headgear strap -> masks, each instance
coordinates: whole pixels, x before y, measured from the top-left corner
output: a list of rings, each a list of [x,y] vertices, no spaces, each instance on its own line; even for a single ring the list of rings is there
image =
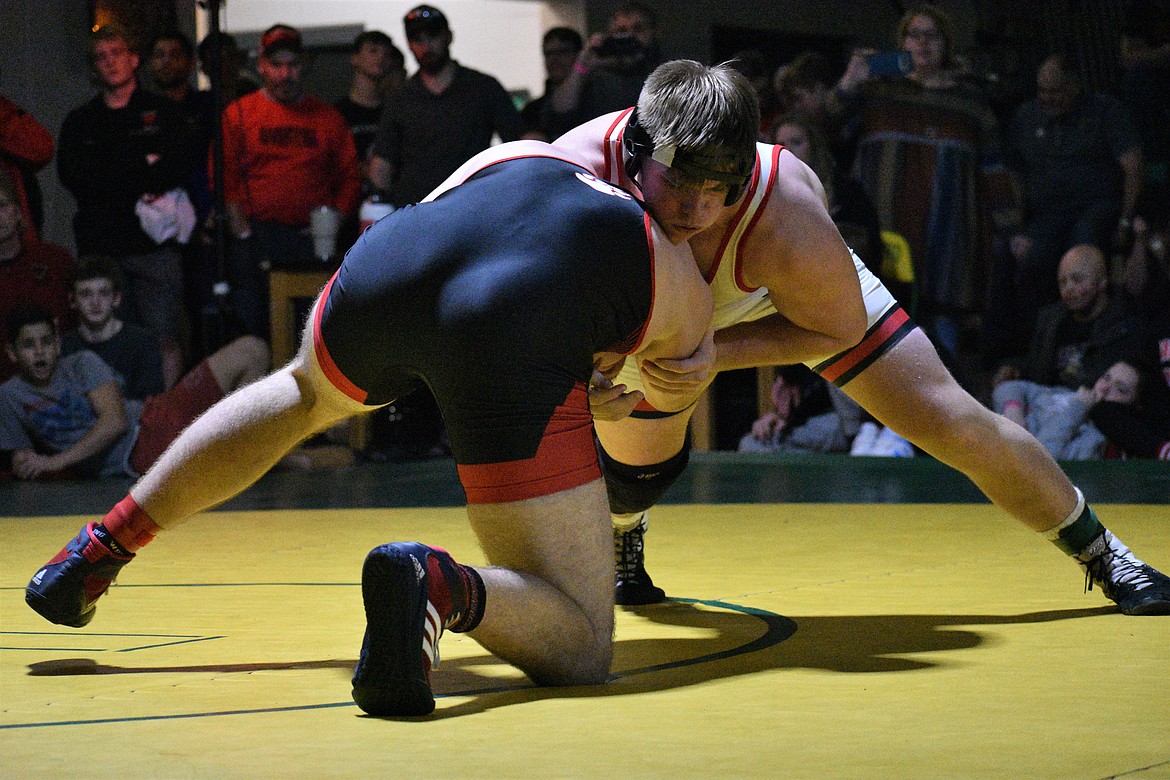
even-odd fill
[[[629,157],[626,166],[626,173],[632,180],[640,169],[642,156],[648,157],[668,167],[700,180],[721,182],[730,185],[724,206],[729,206],[738,201],[746,188],[752,174],[755,162],[755,151],[736,159],[730,155],[704,155],[678,149],[674,144],[656,148],[651,137],[638,121],[636,108],[631,114],[623,134],[623,146]],[[728,161],[736,165],[732,171],[725,170]]]

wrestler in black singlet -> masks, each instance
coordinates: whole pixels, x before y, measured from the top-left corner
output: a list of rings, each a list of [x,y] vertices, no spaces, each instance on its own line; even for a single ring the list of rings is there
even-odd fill
[[[329,378],[351,397],[370,405],[384,404],[425,381],[439,402],[458,464],[494,464],[536,458],[566,461],[565,442],[541,442],[563,434],[592,451],[591,426],[584,389],[590,378],[594,352],[630,352],[637,344],[652,306],[653,273],[648,216],[627,193],[597,179],[577,165],[547,157],[522,157],[493,164],[434,201],[404,208],[377,222],[355,244],[325,291],[315,330],[316,350]]]

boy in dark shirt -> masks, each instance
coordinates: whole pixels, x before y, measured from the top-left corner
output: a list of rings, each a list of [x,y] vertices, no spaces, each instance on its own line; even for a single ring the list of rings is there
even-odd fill
[[[71,304],[78,315],[78,327],[62,337],[62,352],[66,355],[85,349],[93,351],[112,368],[123,393],[128,399],[144,400],[147,396],[161,394],[165,390],[162,368],[162,357],[157,342],[146,328],[122,320],[116,316],[116,309],[121,304],[124,287],[124,277],[115,262],[106,257],[94,257],[83,261],[74,280],[71,293]]]

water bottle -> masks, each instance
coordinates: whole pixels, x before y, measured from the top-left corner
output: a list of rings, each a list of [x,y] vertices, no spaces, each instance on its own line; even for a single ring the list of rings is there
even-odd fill
[[[393,212],[395,209],[392,205],[381,198],[378,194],[374,194],[365,200],[362,204],[359,213],[359,235],[365,232],[366,229],[379,219]]]

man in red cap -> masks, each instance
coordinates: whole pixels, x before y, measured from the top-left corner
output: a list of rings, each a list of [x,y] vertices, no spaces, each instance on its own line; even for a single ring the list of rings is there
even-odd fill
[[[223,114],[224,160],[223,183],[230,230],[234,238],[228,257],[228,274],[232,286],[231,301],[249,330],[256,335],[268,335],[268,272],[273,266],[312,264],[315,252],[308,228],[310,212],[321,205],[333,208],[343,217],[357,210],[360,191],[360,176],[353,138],[341,114],[332,106],[304,91],[301,80],[304,58],[302,38],[297,29],[279,23],[268,29],[261,38],[258,68],[264,87],[229,104]]]

